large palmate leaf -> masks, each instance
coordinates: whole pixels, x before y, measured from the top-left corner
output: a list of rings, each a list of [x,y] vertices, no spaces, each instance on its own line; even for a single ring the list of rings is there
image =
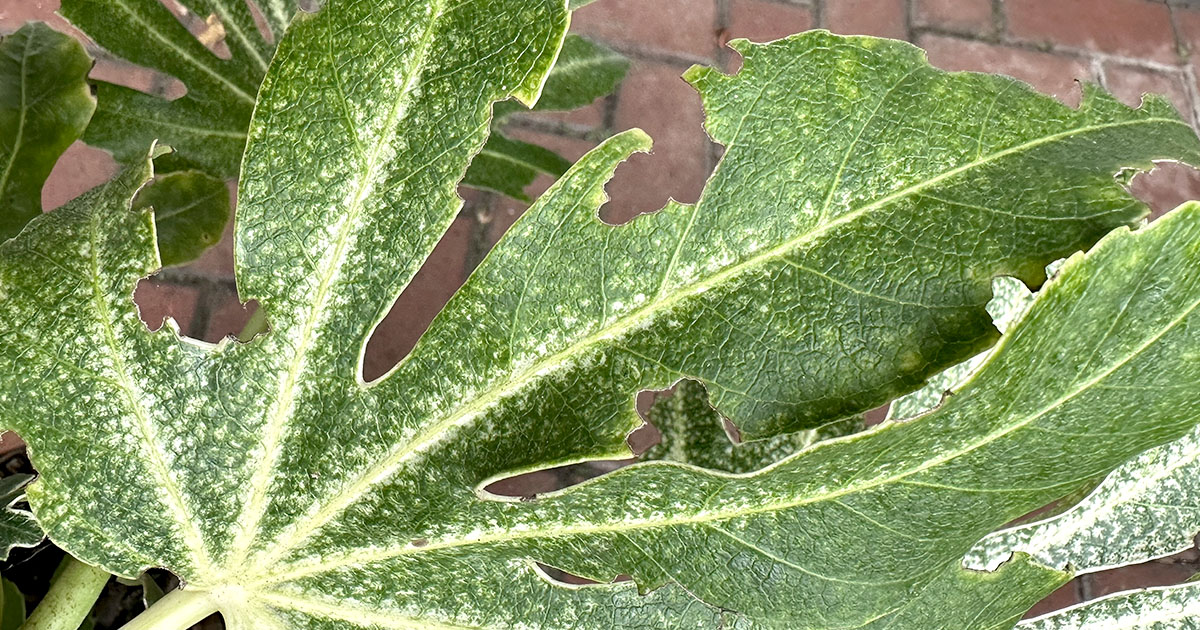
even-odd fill
[[[176,149],[166,162],[173,169],[197,168],[219,178],[232,178],[238,174],[255,97],[279,39],[299,5],[298,0],[272,0],[262,6],[271,38],[262,37],[245,0],[182,0],[180,4],[196,17],[216,16],[232,58],[223,60],[198,41],[159,0],[63,0],[61,13],[110,52],[141,65],[155,68],[181,80],[189,91],[176,101],[99,81],[99,109],[87,132],[86,141],[109,150],[122,162],[136,162],[155,139]],[[624,76],[629,62],[616,53],[574,35],[563,48],[560,66],[546,83],[547,97],[539,107],[548,111],[565,111],[583,106],[611,92]],[[559,177],[571,163],[548,149],[502,136],[497,132],[478,156],[463,182],[467,186],[496,191],[528,202],[524,189],[541,173]],[[517,104],[498,104],[497,122],[518,109]]]
[[[158,267],[151,215],[128,211],[149,163],[34,223],[0,251],[0,360],[2,417],[26,438],[41,475],[29,499],[52,539],[78,557],[129,578],[151,565],[169,568],[188,585],[157,603],[136,627],[182,627],[218,609],[232,628],[436,627],[441,628],[779,627],[1003,628],[1068,576],[1019,557],[992,575],[962,570],[961,557],[979,537],[1149,448],[1184,434],[1200,420],[1195,386],[1134,397],[1125,385],[1195,382],[1198,216],[1186,210],[1142,233],[1121,232],[1063,273],[974,381],[939,412],[815,447],[753,475],[728,475],[665,462],[641,465],[530,503],[502,500],[482,490],[491,480],[543,467],[628,454],[624,436],[639,423],[634,394],[688,377],[704,383],[718,409],[751,438],[839,421],[920,385],[926,376],[981,350],[997,337],[985,311],[992,276],[1009,272],[1036,284],[1046,263],[1084,247],[1145,212],[1112,175],[1158,158],[1197,161],[1200,141],[1161,99],[1132,110],[1092,89],[1076,112],[1007,79],[936,71],[908,44],[814,32],[762,46],[739,42],[746,62],[734,78],[701,69],[688,73],[706,101],[709,133],[726,145],[725,157],[696,207],[675,205],[616,228],[597,220],[605,182],[618,162],[649,143],[639,131],[623,134],[582,159],[505,237],[401,364],[373,384],[360,378],[366,339],[460,209],[454,187],[486,140],[492,104],[508,96],[535,101],[566,33],[566,3],[548,0],[331,0],[292,23],[263,84],[249,134],[236,227],[238,290],[264,307],[272,330],[250,343],[211,346],[144,328],[129,297],[136,280]],[[650,595],[628,583],[572,588],[551,584],[534,561],[602,581],[629,573]]]
[[[96,106],[85,79],[92,62],[77,41],[38,22],[28,24],[0,42],[0,241],[13,236],[31,219],[41,213],[41,190],[59,156],[82,134]]]
[[[260,33],[246,0],[180,0],[180,5],[199,17],[216,16],[222,26],[231,58],[223,60],[199,41],[159,0],[63,0],[60,13],[106,50],[133,63],[158,70],[182,81],[188,92],[175,101],[102,81],[98,82],[97,110],[83,137],[87,143],[109,150],[122,163],[138,162],[154,140],[176,149],[171,161],[180,166],[194,167],[224,179],[237,175],[258,87],[271,59],[274,43]],[[260,4],[272,39],[280,38],[297,7],[297,0],[271,0]]]

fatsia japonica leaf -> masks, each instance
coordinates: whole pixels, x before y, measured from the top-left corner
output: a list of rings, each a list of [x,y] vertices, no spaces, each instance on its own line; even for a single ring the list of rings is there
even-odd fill
[[[232,58],[223,60],[198,41],[159,0],[64,0],[61,13],[110,52],[133,62],[160,70],[183,81],[189,92],[175,101],[99,81],[99,109],[84,139],[110,151],[122,162],[139,161],[151,141],[161,141],[176,150],[165,160],[172,170],[196,168],[220,178],[232,178],[238,174],[255,96],[275,50],[275,43],[298,8],[298,0],[274,0],[260,4],[272,35],[265,39],[259,32],[245,0],[183,0],[180,4],[196,17],[216,16]],[[573,110],[611,92],[623,77],[629,63],[621,55],[574,35],[568,39],[562,51],[561,68],[550,74],[541,110]],[[548,149],[497,134],[482,150],[463,181],[464,185],[498,192],[528,202],[524,189],[541,173],[559,177],[571,163]],[[514,103],[497,103],[497,122],[522,107]]]
[[[524,190],[541,174],[559,177],[571,166],[571,162],[544,147],[506,137],[501,129],[509,116],[526,109],[521,105],[510,100],[495,104],[492,135],[485,146],[472,162],[462,182],[466,186],[498,192],[521,201],[530,201]],[[582,107],[612,92],[624,77],[630,62],[621,55],[605,47],[575,35],[568,35],[555,65],[547,79],[542,95],[533,109],[537,111],[567,111]]]
[[[185,263],[196,258],[206,249],[220,240],[231,213],[230,193],[225,182],[198,171],[180,171],[159,176],[142,189],[134,203],[134,209],[153,208],[158,246],[162,265],[167,266]]]
[[[26,25],[0,42],[0,241],[13,236],[31,219],[41,213],[41,190],[59,156],[81,135],[96,106],[85,79],[92,62],[79,43],[39,22]]]
[[[33,479],[33,475],[21,474],[12,474],[0,479],[0,560],[6,560],[12,549],[18,547],[33,547],[40,543],[44,537],[42,530],[30,512],[26,509],[17,508],[16,504],[25,501],[25,488]]]
[[[188,92],[174,100],[102,81],[97,82],[97,110],[85,133],[84,141],[110,151],[122,163],[138,163],[154,140],[170,146],[175,150],[170,160],[181,168],[195,167],[221,179],[237,176],[258,88],[271,59],[274,47],[297,8],[297,0],[268,0],[259,4],[272,37],[261,35],[246,0],[179,0],[179,4],[198,17],[217,16],[231,57],[224,60],[206,47],[158,0],[63,0],[60,13],[107,51],[130,62],[160,71],[182,81]]]
[[[1131,397],[1129,383],[1195,383],[1198,216],[1188,209],[1138,234],[1121,231],[1062,274],[969,386],[934,414],[812,448],[753,475],[728,475],[679,464],[649,462],[534,502],[508,501],[482,490],[492,480],[549,466],[628,455],[624,437],[639,423],[634,394],[688,377],[704,383],[719,410],[753,438],[839,421],[920,385],[925,377],[979,351],[997,337],[985,311],[993,275],[1013,273],[1035,284],[1047,262],[1082,248],[1145,212],[1112,175],[1158,158],[1197,161],[1197,137],[1160,98],[1134,111],[1092,88],[1075,111],[1008,79],[936,71],[908,44],[814,32],[766,45],[736,44],[746,58],[739,75],[690,71],[707,105],[709,132],[727,148],[699,204],[671,206],[617,228],[597,219],[604,184],[622,158],[650,145],[641,132],[622,134],[586,156],[504,237],[404,361],[373,384],[360,378],[365,341],[459,211],[455,187],[487,137],[492,103],[510,97],[535,102],[566,34],[567,4],[549,0],[333,0],[292,22],[263,83],[249,134],[236,227],[236,273],[241,296],[262,303],[272,330],[249,343],[201,344],[168,327],[147,333],[130,298],[135,281],[159,267],[152,215],[128,209],[151,172],[147,162],[30,226],[0,250],[0,360],[2,417],[27,440],[41,475],[28,496],[52,540],[83,560],[129,578],[151,566],[168,567],[187,584],[157,603],[133,628],[182,627],[218,610],[231,628],[637,628],[641,627],[1002,628],[1068,576],[1018,557],[993,575],[963,570],[960,558],[981,536],[1147,449],[1184,434],[1199,420],[1195,386]],[[623,572],[637,581],[575,588],[551,584],[534,562],[605,582]]]
[[[647,420],[661,433],[661,441],[645,452],[641,458],[648,461],[662,460],[691,464],[703,468],[739,473],[761,469],[820,441],[854,433],[862,428],[861,418],[852,418],[817,429],[811,429],[777,436],[753,442],[735,442],[727,432],[724,418],[709,404],[707,394],[700,383],[685,379],[677,384],[670,396],[655,403],[649,411]]]
[[[1200,583],[1160,588],[1154,588],[1115,594],[1017,624],[1017,630],[1195,630],[1200,627]]]

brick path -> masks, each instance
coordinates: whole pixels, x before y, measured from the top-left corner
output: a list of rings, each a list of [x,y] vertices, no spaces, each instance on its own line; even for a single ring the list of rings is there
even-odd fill
[[[1020,78],[1070,104],[1079,102],[1078,80],[1097,82],[1133,106],[1148,91],[1166,94],[1193,124],[1200,118],[1200,1],[1122,0],[600,0],[576,13],[573,30],[603,41],[637,62],[618,93],[583,110],[564,115],[525,116],[516,121],[513,136],[551,146],[574,160],[610,133],[637,125],[655,137],[655,154],[631,158],[608,188],[612,199],[602,213],[616,223],[662,207],[668,198],[694,202],[719,153],[702,132],[699,98],[678,76],[693,63],[733,68],[737,58],[723,44],[740,36],[761,42],[817,26],[846,34],[868,34],[906,39],[926,49],[932,63],[946,69],[1000,72]],[[378,330],[367,355],[367,375],[377,375],[404,356],[439,308],[524,206],[495,195],[464,191],[468,204],[426,266]],[[189,335],[214,340],[238,331],[248,316],[233,292],[231,244],[229,238],[193,266],[168,270],[140,285],[137,297],[145,320],[157,326],[164,316],[173,315]],[[1197,555],[1191,551],[1178,557],[1076,580],[1038,607],[1043,611],[1134,586],[1177,583],[1192,575]],[[42,197],[48,209],[57,206],[110,175],[114,168],[105,154],[76,145],[57,168]],[[1135,182],[1135,189],[1159,214],[1186,199],[1200,198],[1200,176],[1183,167],[1167,166]],[[0,0],[0,32],[12,31],[27,19],[53,20],[57,0]],[[159,90],[170,87],[148,73],[106,62],[98,65],[97,74],[128,77]]]

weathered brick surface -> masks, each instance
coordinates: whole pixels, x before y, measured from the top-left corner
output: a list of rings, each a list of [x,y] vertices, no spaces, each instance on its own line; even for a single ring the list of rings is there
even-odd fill
[[[920,27],[930,27],[942,30],[975,35],[987,35],[993,33],[995,24],[993,12],[993,4],[991,0],[913,0],[913,15],[914,25]]]
[[[202,338],[206,341],[215,343],[227,337],[239,335],[244,329],[258,307],[256,302],[243,305],[232,291],[214,291],[207,292],[208,302],[203,305],[204,313],[208,318]],[[192,334],[202,334],[198,331]]]
[[[712,0],[603,0],[579,9],[573,17],[573,28],[579,33],[645,50],[704,58],[712,57],[717,45],[716,3]]]
[[[1100,597],[1114,593],[1144,587],[1163,586],[1182,583],[1191,577],[1197,570],[1194,565],[1159,562],[1146,563],[1103,572],[1089,576],[1090,581],[1089,598]]]
[[[199,291],[194,287],[173,285],[150,278],[139,282],[135,291],[135,299],[138,305],[140,318],[152,330],[157,330],[162,327],[165,318],[172,317],[178,322],[181,330],[188,332],[196,305],[201,298]]]
[[[1163,2],[1155,0],[1008,0],[1004,3],[1009,32],[1016,38],[1041,44],[1077,47],[1113,54],[1146,59],[1170,64],[1177,60],[1175,41],[1168,6]]]
[[[1052,95],[1070,104],[1078,103],[1081,91],[1076,81],[1093,79],[1089,65],[1082,59],[986,42],[932,34],[927,34],[918,39],[918,44],[926,49],[931,63],[946,70],[962,70],[994,72],[1009,75],[1029,83],[1039,90]]]
[[[1145,69],[1119,62],[1107,62],[1103,67],[1105,87],[1126,104],[1135,107],[1140,105],[1144,94],[1159,94],[1167,97],[1177,109],[1190,119],[1191,115],[1189,103],[1188,88],[1184,74],[1178,71],[1161,71]]]
[[[62,205],[86,191],[106,181],[116,173],[118,168],[115,162],[107,152],[87,146],[81,142],[76,142],[69,148],[55,165],[47,182],[42,191],[42,205],[44,210],[52,210]]]
[[[616,129],[643,128],[654,140],[653,154],[637,154],[619,168],[608,189],[611,200],[602,211],[602,217],[611,222],[625,222],[637,214],[660,210],[670,198],[683,202],[692,202],[698,198],[709,172],[709,142],[701,127],[703,118],[700,100],[696,91],[679,76],[687,68],[657,63],[646,62],[633,69],[623,86],[615,117]]]
[[[758,42],[770,41],[812,28],[814,24],[814,18],[811,8],[794,4],[763,0],[732,0],[729,13],[729,23],[722,32],[722,45],[732,39],[743,38]]]
[[[824,26],[837,33],[870,35],[903,39],[908,36],[907,23],[907,6],[905,0],[826,0],[824,13],[826,22]]]
[[[0,33],[5,34],[15,31],[27,21],[37,20],[46,22],[58,30],[71,33],[78,36],[78,31],[74,29],[64,20],[55,14],[60,5],[59,0],[1,0],[0,5]]]
[[[1200,172],[1190,166],[1173,163],[1162,163],[1149,173],[1140,174],[1133,179],[1131,189],[1136,196],[1148,203],[1154,219],[1173,209],[1185,201],[1200,200]]]

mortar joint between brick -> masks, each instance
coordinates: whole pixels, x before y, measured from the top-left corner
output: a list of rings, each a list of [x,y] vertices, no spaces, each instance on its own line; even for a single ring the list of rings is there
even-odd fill
[[[906,41],[915,43],[917,36],[915,32],[915,11],[914,0],[903,0],[904,10],[903,8],[904,29]]]
[[[732,23],[732,13],[731,0],[714,0],[714,31],[717,35],[714,42],[714,57],[719,68],[727,67],[731,50],[722,43]]]
[[[636,61],[647,61],[680,67],[682,71],[693,65],[710,65],[714,63],[714,59],[699,56],[656,49],[637,45],[626,42],[617,42],[601,39],[597,39],[604,45]]]
[[[1194,68],[1189,65],[1185,65],[1181,71],[1184,78],[1184,88],[1188,100],[1190,111],[1190,123],[1195,127],[1200,126],[1200,88],[1197,87],[1197,77]]]

